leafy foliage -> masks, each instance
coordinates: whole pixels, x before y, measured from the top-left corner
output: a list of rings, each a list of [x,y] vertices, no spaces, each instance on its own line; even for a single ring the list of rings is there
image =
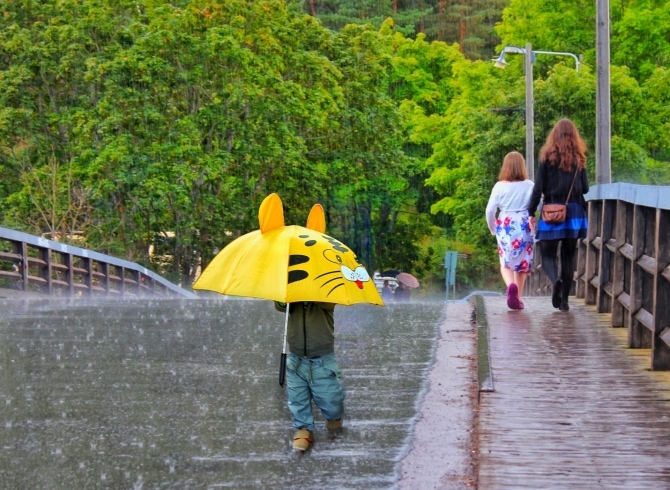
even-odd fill
[[[525,148],[524,76],[521,56],[510,56],[506,71],[493,68],[494,45],[533,45],[535,49],[573,52],[584,56],[578,73],[571,59],[539,55],[534,70],[536,148],[540,148],[552,124],[563,116],[574,120],[592,150],[595,142],[594,4],[580,0],[511,0],[447,2],[436,0],[302,0],[114,0],[0,0],[0,221],[6,226],[52,236],[82,236],[90,248],[138,261],[188,286],[200,268],[234,238],[257,227],[257,207],[269,192],[281,193],[288,223],[302,223],[314,202],[325,204],[329,232],[351,246],[370,269],[403,268],[442,288],[444,251],[454,249],[471,256],[459,266],[458,286],[470,289],[498,276],[494,243],[482,215],[505,153]],[[612,5],[612,169],[613,180],[661,185],[670,183],[670,90],[667,1],[629,0]],[[159,245],[159,255],[149,253],[152,245]],[[589,154],[588,168],[593,173],[593,154]]]

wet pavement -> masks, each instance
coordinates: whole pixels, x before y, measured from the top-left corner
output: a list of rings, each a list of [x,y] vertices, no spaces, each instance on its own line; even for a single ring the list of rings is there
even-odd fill
[[[344,430],[336,435],[328,434],[318,413],[314,447],[305,454],[295,454],[290,446],[292,432],[285,392],[277,383],[283,318],[268,301],[238,300],[154,300],[86,302],[81,300],[0,300],[0,480],[3,488],[83,489],[94,488],[391,488],[398,482],[399,462],[408,450],[412,428],[436,345],[438,327],[445,314],[444,303],[415,303],[382,308],[365,305],[336,308],[336,348],[347,398]]]
[[[486,489],[670,489],[670,372],[650,371],[650,349],[627,349],[627,329],[610,327],[610,314],[597,314],[594,307],[584,305],[582,300],[571,299],[569,313],[552,308],[549,297],[524,298],[525,310],[509,311],[503,298],[485,298],[495,392],[481,394],[479,410],[479,486]]]

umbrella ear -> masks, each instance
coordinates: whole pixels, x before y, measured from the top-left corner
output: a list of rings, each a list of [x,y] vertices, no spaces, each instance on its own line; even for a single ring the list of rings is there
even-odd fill
[[[326,228],[325,215],[323,208],[320,204],[315,204],[312,208],[308,217],[307,221],[306,228],[316,231],[320,233],[325,233]]]
[[[272,193],[264,199],[259,209],[259,222],[261,233],[265,233],[284,226],[283,204],[280,198],[276,193]]]

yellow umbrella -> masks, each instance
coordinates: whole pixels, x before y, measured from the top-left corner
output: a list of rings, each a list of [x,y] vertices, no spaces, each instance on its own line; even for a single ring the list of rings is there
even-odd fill
[[[308,301],[325,302],[346,305],[361,303],[384,304],[366,269],[359,263],[354,253],[339,241],[325,234],[325,216],[322,206],[316,203],[311,210],[305,227],[295,225],[285,226],[281,199],[274,193],[264,199],[259,210],[259,229],[239,237],[223,249],[206,268],[193,286],[194,289],[215,291],[222,294],[260,298],[287,303],[282,352],[280,363],[279,385],[283,386],[285,373],[287,328],[289,311],[288,303]]]
[[[339,241],[325,234],[325,218],[322,206],[317,204],[311,210],[306,226],[284,226],[283,207],[279,196],[273,193],[264,199],[259,211],[260,229],[241,236],[224,248],[205,269],[194,285],[194,289],[215,291],[227,295],[253,297],[289,303],[305,301],[314,301],[348,305],[360,303],[384,304],[366,269],[359,263],[354,253]]]

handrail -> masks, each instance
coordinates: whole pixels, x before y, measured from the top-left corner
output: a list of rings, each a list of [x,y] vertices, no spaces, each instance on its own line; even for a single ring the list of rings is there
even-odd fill
[[[42,293],[52,294],[56,290],[64,290],[71,295],[75,290],[91,295],[94,291],[106,294],[118,294],[122,296],[178,296],[194,299],[198,296],[168,281],[159,275],[135,263],[93,251],[32,235],[18,231],[0,227],[0,241],[8,241],[12,244],[13,252],[0,252],[0,262],[12,262],[15,266],[13,271],[0,270],[0,278],[10,279],[18,283],[19,289],[28,290],[31,283],[39,286]],[[29,249],[37,253],[38,257],[29,257]],[[52,255],[61,256],[61,262],[52,259]],[[31,274],[31,267],[37,270],[37,274]],[[82,263],[77,267],[76,260]]]
[[[579,241],[574,289],[577,298],[584,298],[585,304],[595,305],[598,313],[611,313],[611,327],[624,327],[628,329],[628,346],[632,348],[651,348],[651,370],[670,370],[670,186],[650,186],[621,183],[596,185],[585,195],[588,205],[588,229],[586,238]],[[528,282],[526,292],[536,296],[550,294],[551,285],[542,270],[540,255],[536,254],[534,272]]]

